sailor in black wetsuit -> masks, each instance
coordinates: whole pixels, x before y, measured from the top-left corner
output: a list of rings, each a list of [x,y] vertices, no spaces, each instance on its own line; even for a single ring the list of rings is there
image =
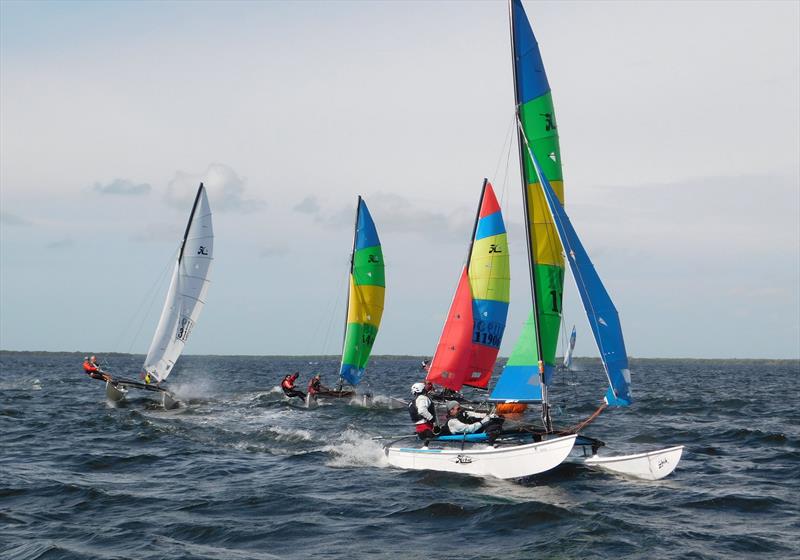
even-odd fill
[[[301,391],[296,389],[294,385],[299,376],[299,372],[295,372],[284,377],[281,383],[281,387],[285,394],[289,397],[297,397],[305,401],[307,395]]]

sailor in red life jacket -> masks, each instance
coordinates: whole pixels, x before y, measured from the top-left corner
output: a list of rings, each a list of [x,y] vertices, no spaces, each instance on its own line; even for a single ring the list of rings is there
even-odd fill
[[[328,390],[329,389],[321,384],[321,376],[318,374],[311,378],[308,384],[308,394],[312,396],[316,396],[319,392]]]
[[[294,385],[299,376],[299,372],[295,372],[284,377],[281,383],[281,387],[286,395],[289,397],[298,397],[305,401],[306,397],[305,393],[296,389]]]
[[[107,376],[99,366],[95,356],[91,356],[90,358],[85,358],[83,364],[83,368],[86,374],[95,379],[107,380]]]
[[[434,438],[439,432],[439,428],[436,424],[436,413],[434,403],[427,395],[429,388],[433,385],[422,383],[414,383],[411,388],[413,398],[408,407],[409,413],[413,422],[415,423],[415,430],[418,437],[423,440],[428,440]]]

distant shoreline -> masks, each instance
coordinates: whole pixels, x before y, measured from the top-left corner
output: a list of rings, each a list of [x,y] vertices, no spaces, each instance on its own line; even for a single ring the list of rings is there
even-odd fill
[[[632,362],[649,360],[658,361],[732,362],[800,362],[800,358],[717,358],[673,357],[669,358],[653,357],[640,357],[628,356]],[[321,355],[317,354],[299,355],[259,354],[196,354],[184,353],[182,357],[238,357],[261,358],[305,358],[340,359],[341,355]],[[84,356],[88,353],[84,351],[29,351],[0,349],[0,357],[13,354],[42,355],[67,355]],[[404,354],[398,355],[387,354],[383,355],[373,355],[370,359],[389,358],[429,359],[430,355],[412,355]],[[144,356],[144,353],[104,352],[93,351],[99,356]],[[572,360],[589,361],[599,361],[600,357],[590,357],[574,356]],[[498,360],[507,360],[509,357],[498,357]]]

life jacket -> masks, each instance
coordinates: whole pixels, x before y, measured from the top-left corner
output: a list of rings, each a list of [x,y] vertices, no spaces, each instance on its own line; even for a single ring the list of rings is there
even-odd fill
[[[455,415],[456,419],[465,424],[472,424],[481,421],[481,418],[477,418],[473,416],[469,416],[466,410],[462,409]]]
[[[308,392],[320,392],[321,390],[321,381],[320,379],[312,378],[308,385]]]
[[[292,378],[291,380],[292,375],[288,375],[283,378],[283,379],[281,383],[281,387],[286,390],[290,390],[294,389],[294,384]]]
[[[87,374],[99,372],[99,368],[95,365],[90,362],[91,361],[85,360],[82,365],[84,370]]]
[[[415,423],[423,421],[432,422],[424,418],[420,415],[418,411],[416,402],[419,397],[424,395],[418,395],[409,403],[408,408],[409,413],[412,421]],[[428,403],[427,410],[435,420],[436,415],[434,404],[428,397]]]

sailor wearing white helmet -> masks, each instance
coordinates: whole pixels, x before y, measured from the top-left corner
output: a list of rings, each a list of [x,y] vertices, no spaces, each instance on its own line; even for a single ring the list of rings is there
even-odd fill
[[[415,424],[415,430],[418,437],[423,440],[428,440],[438,435],[439,429],[436,425],[436,413],[434,404],[427,394],[429,390],[429,384],[421,383],[415,383],[411,386],[412,400],[408,406],[409,413],[412,420]]]

